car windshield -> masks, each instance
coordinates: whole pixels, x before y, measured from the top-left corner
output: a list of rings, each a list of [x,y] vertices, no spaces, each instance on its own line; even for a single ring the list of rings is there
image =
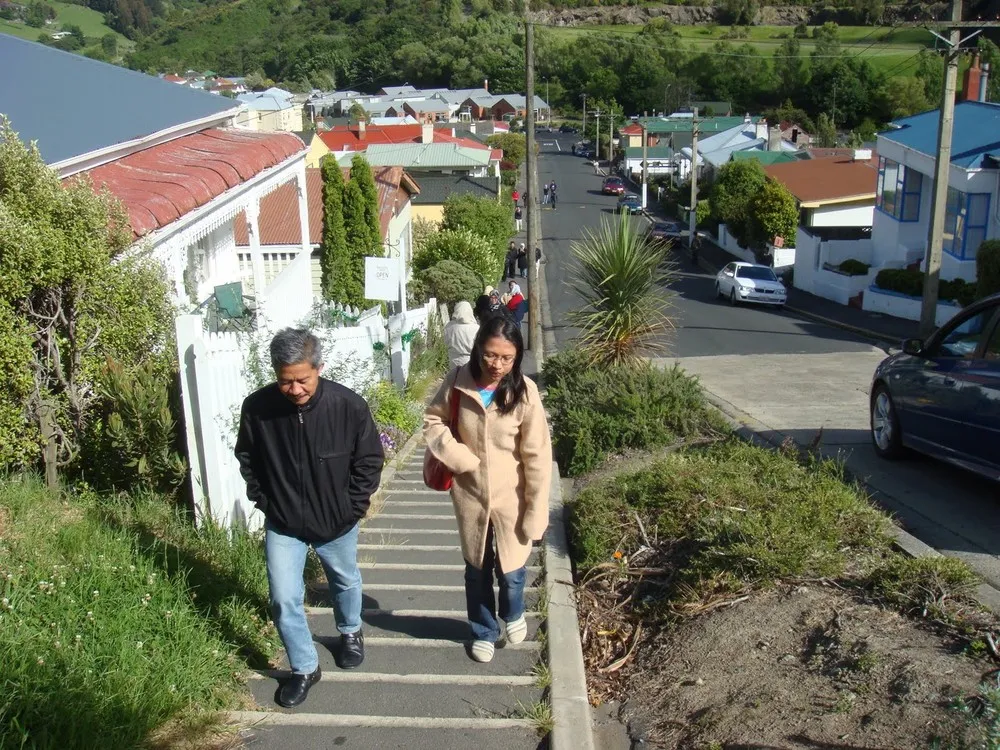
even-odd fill
[[[776,281],[776,277],[771,269],[765,267],[755,266],[737,266],[736,276],[740,278],[745,278],[759,280]]]

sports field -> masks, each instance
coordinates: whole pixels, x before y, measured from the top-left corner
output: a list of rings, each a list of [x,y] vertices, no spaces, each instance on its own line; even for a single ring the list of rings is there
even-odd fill
[[[104,15],[98,11],[76,4],[61,2],[48,2],[57,11],[57,18],[53,23],[43,28],[34,28],[21,23],[14,23],[0,18],[0,33],[5,33],[22,38],[36,41],[42,32],[53,33],[60,30],[63,24],[79,26],[87,39],[88,44],[94,43],[107,33],[115,33],[120,48],[131,47],[131,43],[122,35],[112,31],[104,22]]]

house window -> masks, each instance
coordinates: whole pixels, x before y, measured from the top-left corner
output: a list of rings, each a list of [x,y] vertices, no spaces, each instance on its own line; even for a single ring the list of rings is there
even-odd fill
[[[918,222],[921,196],[922,174],[882,156],[879,161],[879,166],[876,205],[880,211],[902,222]]]
[[[990,197],[989,193],[964,193],[949,187],[947,197],[947,206],[943,239],[943,247],[944,251],[961,260],[971,260],[975,258],[979,247],[985,239],[989,217]]]

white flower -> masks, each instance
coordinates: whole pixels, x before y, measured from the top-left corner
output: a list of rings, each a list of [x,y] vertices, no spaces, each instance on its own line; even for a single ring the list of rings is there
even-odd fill
[[[98,598],[100,594],[99,590],[93,590],[92,592],[92,596],[96,598],[97,596]]]
[[[136,644],[136,648],[138,649],[142,649],[143,647],[143,642],[141,641],[137,641]]]
[[[37,660],[37,664],[40,665],[44,665],[45,663],[44,659],[42,657],[38,657]]]

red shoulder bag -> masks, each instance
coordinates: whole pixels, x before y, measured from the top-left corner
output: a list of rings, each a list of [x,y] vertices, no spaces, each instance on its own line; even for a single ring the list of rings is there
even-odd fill
[[[428,488],[440,491],[450,490],[453,482],[453,473],[427,448],[425,452],[423,470],[423,481]],[[459,394],[457,394],[454,382],[449,395],[450,413],[449,427],[456,440],[461,442],[457,427],[458,417]],[[457,373],[455,380],[457,383]]]

